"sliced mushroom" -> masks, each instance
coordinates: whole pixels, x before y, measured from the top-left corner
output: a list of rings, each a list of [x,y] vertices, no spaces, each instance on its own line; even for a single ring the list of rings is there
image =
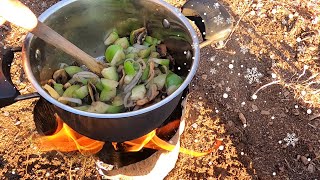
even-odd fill
[[[148,84],[154,77],[155,75],[155,69],[154,71],[155,65],[156,64],[152,61],[151,60],[149,64],[150,68],[149,74],[148,78],[149,77],[147,81]]]
[[[137,101],[136,104],[138,106],[142,106],[148,103],[149,101],[149,100],[146,96],[145,98]]]
[[[158,89],[156,84],[152,84],[148,90],[147,95],[148,100],[151,101],[152,101],[159,95],[159,91],[156,89]]]
[[[165,58],[167,55],[167,48],[165,44],[161,44],[157,45],[156,49],[158,53],[159,53],[161,58]]]
[[[55,83],[56,85],[56,81],[52,80],[54,79],[49,79],[47,83],[49,86],[53,87],[54,85]]]
[[[56,71],[55,72],[53,75],[53,80],[57,82],[57,83],[64,84],[68,82],[68,76],[67,72],[63,69],[60,69]]]
[[[144,28],[140,28],[131,32],[130,39],[131,43],[134,44],[136,43],[141,45],[141,43],[142,45],[147,35],[147,31],[146,28],[142,27]]]
[[[90,82],[88,82],[88,87],[89,95],[93,103],[94,102],[99,101],[99,94],[95,86],[95,85]]]

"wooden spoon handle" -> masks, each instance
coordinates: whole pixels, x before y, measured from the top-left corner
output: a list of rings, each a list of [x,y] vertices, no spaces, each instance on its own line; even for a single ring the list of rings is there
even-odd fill
[[[53,30],[49,27],[37,20],[37,19],[33,12],[26,6],[17,0],[0,0],[0,16],[14,24],[23,28],[29,31],[46,42],[74,57],[77,62],[86,66],[93,72],[101,76],[101,72],[103,68],[104,68],[102,64],[98,63],[95,59],[80,49]]]
[[[38,20],[37,26],[33,29],[31,30],[31,34],[32,33],[43,40],[61,50],[74,57],[79,64],[83,64],[84,65],[93,72],[101,76],[101,72],[103,68],[104,68],[102,64],[100,64],[92,57],[67,40],[59,34],[46,25],[39,21]]]

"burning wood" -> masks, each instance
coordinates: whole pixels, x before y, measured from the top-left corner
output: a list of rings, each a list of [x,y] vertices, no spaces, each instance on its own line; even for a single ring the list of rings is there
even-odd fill
[[[60,117],[55,113],[56,120],[58,125],[56,130],[53,135],[41,137],[38,139],[36,141],[41,151],[48,151],[55,150],[63,152],[70,152],[78,150],[81,154],[86,155],[90,155],[98,153],[103,147],[105,143],[100,141],[94,140],[79,134],[62,121]],[[135,152],[139,151],[143,148],[148,148],[158,150],[162,150],[173,151],[176,146],[169,143],[165,141],[157,136],[165,136],[171,133],[180,126],[180,119],[177,119],[160,128],[155,129],[146,135],[136,139],[130,141],[126,141],[120,144],[124,146],[126,152]],[[197,152],[183,148],[179,148],[179,152],[197,157],[206,155],[212,152],[217,149],[222,143],[222,139],[217,139],[215,146],[211,149],[204,152]],[[113,142],[114,149],[118,151],[118,144],[120,143]]]
[[[55,115],[56,119],[58,125],[56,130],[53,135],[41,137],[38,139],[36,141],[40,150],[43,151],[48,151],[55,150],[63,152],[69,152],[76,151],[78,150],[81,154],[86,155],[96,154],[97,153],[103,148],[104,142],[94,140],[79,134],[72,129],[66,124],[64,123],[58,115]]]

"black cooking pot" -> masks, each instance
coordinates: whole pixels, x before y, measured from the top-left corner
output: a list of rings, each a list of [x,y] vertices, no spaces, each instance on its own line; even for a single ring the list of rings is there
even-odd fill
[[[8,57],[13,55],[11,50],[1,50],[2,55],[0,62],[2,68],[0,72],[1,98],[1,107],[8,105],[22,99],[34,97],[39,95],[54,105],[54,111],[72,128],[81,134],[97,140],[120,142],[137,138],[160,126],[178,105],[183,92],[188,86],[195,74],[199,63],[200,47],[223,40],[230,34],[232,26],[230,15],[222,5],[213,0],[191,0],[186,3],[181,10],[174,7],[160,0],[63,0],[51,7],[40,16],[39,20],[53,29],[93,57],[98,57],[104,54],[106,48],[103,42],[105,35],[115,27],[122,36],[126,35],[133,29],[146,26],[151,36],[162,39],[172,53],[175,60],[177,74],[186,77],[182,85],[172,94],[161,101],[148,107],[136,111],[114,114],[98,114],[81,111],[61,103],[51,97],[42,87],[51,78],[54,71],[58,69],[60,63],[72,64],[73,59],[64,53],[31,34],[27,34],[22,51],[24,70],[29,80],[38,93],[22,96],[11,83],[9,67],[11,63]],[[193,20],[199,28],[205,40],[203,44],[199,44],[197,34],[185,16]]]

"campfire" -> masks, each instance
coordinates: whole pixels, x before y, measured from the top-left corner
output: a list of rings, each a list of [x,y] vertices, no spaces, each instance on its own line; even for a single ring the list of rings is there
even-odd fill
[[[179,119],[175,118],[176,116],[171,117],[166,124],[139,138],[123,142],[103,142],[89,138],[78,133],[67,125],[55,112],[53,117],[55,122],[45,121],[44,118],[50,116],[39,113],[45,109],[46,112],[53,113],[52,109],[48,109],[49,103],[41,98],[34,109],[36,126],[38,123],[38,131],[39,129],[39,124],[44,123],[42,126],[51,125],[54,130],[43,132],[44,135],[36,138],[35,141],[38,147],[42,151],[50,151],[54,150],[62,152],[72,152],[77,151],[84,155],[93,155],[98,153],[103,150],[104,146],[111,143],[110,147],[112,147],[114,152],[133,153],[141,153],[145,149],[149,149],[157,151],[164,151],[171,152],[177,149],[177,144],[170,142],[170,138],[179,133],[179,129],[183,128],[181,124],[183,120],[181,108],[177,110],[180,115]],[[204,152],[197,152],[180,147],[178,148],[178,152],[197,157],[206,155],[218,149],[222,143],[222,139],[217,139],[215,145],[210,149]],[[42,122],[38,121],[42,118]],[[43,127],[41,131],[44,131]]]

